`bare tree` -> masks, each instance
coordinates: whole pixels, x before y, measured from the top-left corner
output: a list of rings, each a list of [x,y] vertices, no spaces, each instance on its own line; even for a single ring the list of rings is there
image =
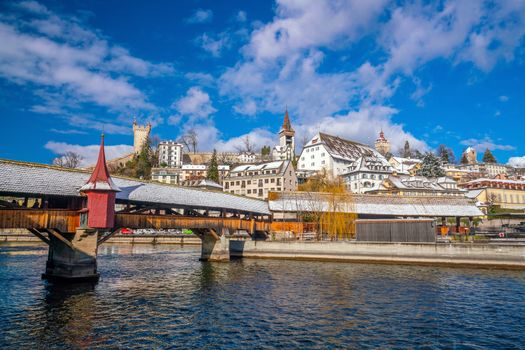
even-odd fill
[[[254,153],[255,149],[255,145],[252,142],[249,135],[246,135],[241,141],[241,145],[239,145],[235,147],[238,152],[241,153]]]
[[[194,129],[190,129],[187,133],[182,136],[179,141],[191,152],[196,153],[198,142],[198,138],[197,134]]]
[[[83,158],[82,156],[76,153],[70,151],[58,157],[54,158],[52,164],[58,166],[68,168],[75,168],[79,167],[80,163],[82,162]]]

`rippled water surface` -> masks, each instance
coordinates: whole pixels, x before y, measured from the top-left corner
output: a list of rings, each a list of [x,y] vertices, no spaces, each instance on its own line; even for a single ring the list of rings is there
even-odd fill
[[[228,263],[203,263],[198,261],[200,247],[102,245],[99,257],[100,282],[94,286],[87,285],[68,287],[48,285],[39,278],[45,264],[47,249],[41,246],[0,246],[0,349],[83,349],[122,348],[169,349],[269,349],[398,348],[525,349],[525,274],[521,272],[383,265],[267,260],[239,260]]]

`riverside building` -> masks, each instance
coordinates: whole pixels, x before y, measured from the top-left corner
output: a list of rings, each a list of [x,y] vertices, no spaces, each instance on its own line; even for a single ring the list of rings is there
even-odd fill
[[[323,133],[317,133],[304,147],[299,158],[297,171],[307,174],[313,174],[325,169],[331,177],[336,177],[345,173],[350,165],[359,158],[362,157],[385,159],[382,155],[371,147],[352,141],[347,140],[334,136]]]
[[[183,151],[184,145],[173,141],[161,141],[158,146],[159,164],[164,165],[171,168],[178,167],[182,166],[183,155]]]
[[[291,161],[287,160],[249,165],[241,165],[232,169],[228,177],[223,180],[223,191],[234,194],[263,199],[268,199],[268,192],[284,192],[295,191],[297,188],[297,178],[293,167]]]

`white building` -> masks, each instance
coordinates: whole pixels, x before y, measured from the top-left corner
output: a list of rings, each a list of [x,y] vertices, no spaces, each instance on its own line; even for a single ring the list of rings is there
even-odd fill
[[[386,179],[393,171],[392,166],[382,157],[361,157],[356,160],[348,167],[348,171],[342,175],[344,181],[348,189],[354,193],[365,193],[371,190],[375,190],[379,189],[384,179]]]
[[[315,173],[325,168],[330,176],[335,177],[346,173],[349,166],[356,160],[361,157],[373,157],[385,159],[384,157],[375,150],[368,146],[359,143],[322,133],[317,133],[304,147],[299,158],[298,165],[298,172]]]
[[[291,123],[289,118],[288,111],[286,110],[282,126],[279,132],[279,145],[275,146],[272,151],[272,160],[289,160],[293,161],[295,158],[295,132],[291,126]]]
[[[186,181],[203,179],[206,177],[208,166],[203,164],[196,165],[190,164],[185,164],[180,167],[174,168],[152,168],[152,180],[165,183],[181,185]],[[230,165],[218,165],[219,177],[221,180],[228,175],[230,169]]]
[[[407,174],[411,173],[413,169],[419,165],[422,161],[423,160],[413,158],[393,157],[391,157],[389,161],[390,165],[392,166],[394,171],[398,174]]]
[[[175,167],[181,167],[182,165],[183,151],[184,145],[181,144],[174,141],[161,141],[158,146],[159,160],[159,165],[165,165],[172,168]]]
[[[263,199],[268,199],[268,192],[284,192],[295,191],[297,188],[297,179],[294,168],[289,160],[277,161],[267,163],[248,165],[241,165],[232,169],[228,177],[223,180],[223,190],[234,194]]]
[[[256,153],[252,152],[241,152],[237,157],[238,163],[243,164],[248,164],[255,163],[259,161],[260,161],[259,157]]]

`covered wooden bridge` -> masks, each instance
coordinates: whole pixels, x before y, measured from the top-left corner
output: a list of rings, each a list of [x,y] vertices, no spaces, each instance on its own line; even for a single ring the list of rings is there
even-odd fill
[[[203,240],[201,259],[206,260],[229,260],[227,236],[235,230],[244,230],[250,234],[269,232],[271,215],[266,202],[225,193],[180,187],[119,177],[111,177],[106,167],[103,140],[102,140],[97,165],[92,173],[84,171],[60,168],[46,165],[5,160],[0,160],[0,229],[26,228],[50,246],[45,278],[71,279],[98,278],[96,270],[96,259],[97,247],[121,228],[190,228]]]

